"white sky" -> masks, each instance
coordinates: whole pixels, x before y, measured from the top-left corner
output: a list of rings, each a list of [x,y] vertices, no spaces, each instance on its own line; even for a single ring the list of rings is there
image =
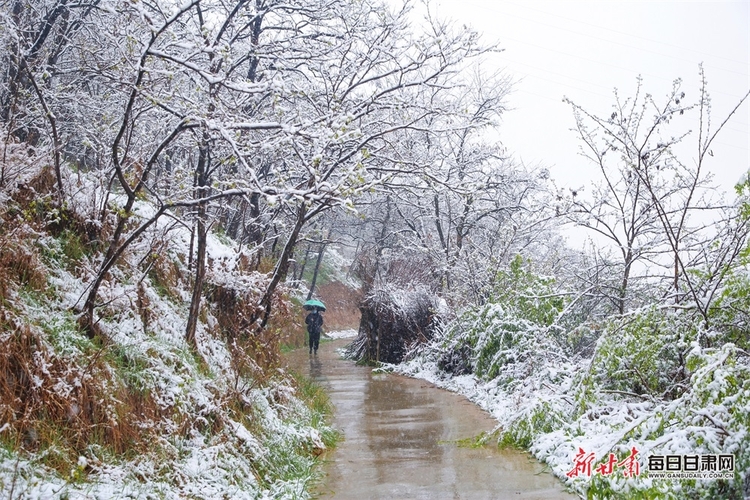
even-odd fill
[[[613,88],[617,87],[622,97],[634,95],[638,74],[644,78],[644,90],[657,98],[668,93],[675,78],[682,78],[687,102],[696,102],[699,88],[698,65],[703,62],[713,106],[713,122],[717,126],[750,88],[748,69],[750,65],[750,2],[711,1],[707,2],[666,1],[470,0],[434,0],[439,15],[473,27],[483,33],[486,41],[498,41],[505,51],[496,56],[497,65],[517,82],[507,104],[513,109],[504,116],[500,137],[509,152],[528,165],[548,166],[558,186],[578,187],[588,183],[594,168],[578,155],[579,141],[572,129],[574,121],[570,106],[562,102],[564,95],[594,114],[608,116],[614,103]],[[746,102],[714,144],[711,168],[721,186],[728,190],[750,168],[750,135],[748,131],[750,104]],[[684,126],[696,130],[697,122]]]

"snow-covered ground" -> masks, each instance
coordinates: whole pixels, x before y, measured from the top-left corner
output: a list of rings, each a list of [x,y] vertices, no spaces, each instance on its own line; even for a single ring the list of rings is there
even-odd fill
[[[355,338],[358,334],[357,330],[351,329],[346,330],[326,332],[322,335],[331,339],[338,339]]]

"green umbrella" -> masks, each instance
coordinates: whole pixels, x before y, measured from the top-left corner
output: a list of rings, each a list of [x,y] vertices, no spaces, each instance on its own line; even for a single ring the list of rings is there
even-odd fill
[[[316,309],[316,308],[321,310],[324,311],[326,310],[326,306],[320,301],[318,300],[313,299],[306,301],[304,304],[304,308],[307,310]]]

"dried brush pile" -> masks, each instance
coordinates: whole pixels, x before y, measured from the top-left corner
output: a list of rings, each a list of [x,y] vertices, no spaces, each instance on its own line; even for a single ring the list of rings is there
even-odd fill
[[[367,295],[360,305],[361,318],[358,336],[346,351],[349,358],[364,362],[400,363],[417,346],[431,340],[442,319],[441,312],[443,308],[441,299],[425,289],[410,290],[386,288],[377,288]]]

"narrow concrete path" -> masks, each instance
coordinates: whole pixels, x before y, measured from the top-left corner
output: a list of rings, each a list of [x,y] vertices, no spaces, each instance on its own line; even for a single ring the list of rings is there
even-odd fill
[[[542,465],[527,454],[512,450],[500,450],[493,446],[477,448],[462,446],[458,442],[494,429],[496,422],[486,413],[462,396],[437,388],[427,382],[391,374],[373,374],[371,369],[340,358],[336,350],[346,345],[350,338],[323,343],[317,356],[310,357],[304,348],[287,355],[289,367],[318,380],[327,390],[336,409],[334,425],[344,436],[337,449],[328,455],[323,469],[326,476],[317,489],[318,498],[357,499],[573,499],[578,497],[566,493],[558,480],[544,471]]]

